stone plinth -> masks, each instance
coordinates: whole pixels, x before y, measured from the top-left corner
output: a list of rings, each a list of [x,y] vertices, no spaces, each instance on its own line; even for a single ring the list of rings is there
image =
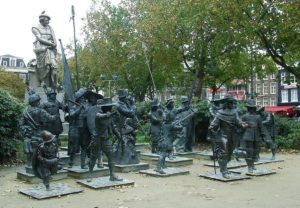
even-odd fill
[[[141,170],[140,173],[143,174],[144,174],[155,177],[167,177],[180,175],[184,175],[189,174],[189,171],[188,170],[184,170],[177,168],[166,168],[162,170],[166,173],[164,174],[159,173],[152,169],[145,170]]]
[[[238,174],[232,173],[230,174],[230,178],[224,178],[221,173],[216,173],[218,174],[212,173],[203,173],[205,174],[200,174],[199,177],[203,177],[207,179],[220,181],[223,182],[230,182],[242,180],[249,179],[251,178],[248,176],[246,176]]]
[[[253,171],[253,173],[249,173],[248,170],[248,168],[242,168],[238,169],[234,169],[229,171],[233,173],[248,175],[249,176],[264,176],[269,175],[276,174],[276,171],[271,170],[267,169],[258,169]]]
[[[85,186],[89,188],[96,189],[107,189],[115,187],[124,186],[129,186],[134,185],[134,182],[129,180],[123,179],[123,181],[111,181],[110,182],[109,177],[102,177],[98,178],[93,178],[89,183],[86,179],[77,181],[77,183],[78,183]]]
[[[123,165],[117,164],[114,165],[116,173],[117,172],[127,173],[130,172],[137,172],[141,170],[144,170],[149,169],[149,164],[147,163],[141,163],[143,162],[136,164]],[[109,164],[105,163],[103,164],[106,166]]]
[[[88,178],[89,174],[89,169],[81,169],[81,167],[79,166],[74,166],[71,168],[65,168],[66,171],[68,171],[68,176],[78,179],[81,179]],[[97,177],[108,176],[109,174],[109,169],[107,167],[99,168],[95,167],[93,170],[93,176]]]
[[[71,187],[65,184],[57,183],[50,183],[50,189],[48,192],[43,184],[42,186],[42,184],[36,187],[20,189],[18,191],[23,194],[35,199],[41,200],[42,199],[46,199],[56,197],[60,197],[66,195],[78,193],[82,192],[82,189]]]
[[[41,183],[42,180],[34,175],[35,174],[27,173],[25,169],[17,172],[17,179],[30,183]],[[52,181],[55,181],[64,179],[68,177],[68,172],[65,170],[60,170],[57,172],[58,173],[51,176],[52,177]]]

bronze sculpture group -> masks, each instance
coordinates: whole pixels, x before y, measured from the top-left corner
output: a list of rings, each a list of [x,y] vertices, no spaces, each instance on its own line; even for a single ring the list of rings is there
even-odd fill
[[[54,32],[49,25],[50,18],[44,11],[39,17],[40,25],[31,29],[36,38],[34,45],[37,61],[36,71],[39,84],[43,86],[47,97],[47,102],[40,104],[41,97],[32,90],[28,91],[28,101],[29,107],[24,110],[20,123],[21,132],[24,138],[24,150],[27,156],[27,166],[31,166],[35,175],[42,179],[47,190],[49,190],[51,175],[57,172],[59,162],[58,149],[60,145],[59,136],[63,130],[59,110],[68,111],[66,119],[69,123],[68,142],[68,153],[70,157],[68,167],[73,168],[75,154],[80,151],[81,157],[80,169],[89,169],[89,182],[93,177],[93,169],[98,159],[97,167],[103,167],[101,154],[105,153],[108,160],[111,181],[118,181],[122,180],[114,174],[114,164],[135,164],[140,163],[135,149],[136,135],[138,127],[137,110],[133,99],[129,97],[126,90],[122,89],[118,90],[118,102],[114,103],[111,98],[105,98],[100,94],[81,88],[75,93],[75,101],[67,107],[56,99],[57,91],[57,81],[56,42]],[[261,142],[265,142],[272,152],[272,159],[275,160],[276,148],[274,140],[275,135],[273,115],[264,111],[264,107],[257,109],[254,100],[248,100],[246,104],[248,111],[245,115],[240,116],[236,105],[236,100],[232,97],[226,96],[220,100],[214,100],[210,109],[211,118],[209,127],[208,140],[212,142],[214,156],[218,161],[221,173],[224,178],[231,178],[227,166],[233,155],[237,158],[244,157],[248,166],[248,172],[252,173],[255,169],[254,162],[258,160]],[[159,159],[156,165],[155,171],[164,175],[165,161],[167,157],[173,161],[174,153],[191,152],[193,143],[195,139],[195,119],[196,113],[190,106],[190,99],[186,96],[181,96],[181,107],[175,109],[173,99],[168,99],[165,103],[165,108],[159,104],[158,99],[154,99],[150,104],[149,120],[150,126],[149,133],[151,140],[151,152],[159,155]]]

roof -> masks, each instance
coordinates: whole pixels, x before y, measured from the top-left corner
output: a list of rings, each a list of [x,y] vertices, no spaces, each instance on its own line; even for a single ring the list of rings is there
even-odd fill
[[[6,55],[0,55],[0,57],[4,58],[2,57],[11,58],[24,59],[21,57],[19,57],[8,54],[4,54]]]
[[[265,107],[265,111],[274,112],[278,112],[283,111],[290,112],[294,111],[295,106],[272,106],[270,107]]]

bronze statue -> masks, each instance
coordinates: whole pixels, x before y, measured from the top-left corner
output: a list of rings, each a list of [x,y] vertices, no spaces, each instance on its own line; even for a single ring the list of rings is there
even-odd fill
[[[113,123],[112,117],[113,113],[112,112],[112,107],[116,104],[112,103],[111,98],[104,98],[100,100],[99,110],[95,116],[95,128],[92,132],[92,138],[88,148],[90,149],[89,171],[90,175],[89,176],[88,181],[92,181],[92,172],[99,154],[100,150],[102,150],[106,156],[108,160],[108,164],[110,173],[110,181],[120,181],[122,180],[115,175],[114,170],[114,165],[115,163],[112,150],[112,146],[108,138],[113,134],[118,134],[116,127]],[[121,135],[115,135],[119,137]]]
[[[40,96],[36,94],[32,91],[30,91],[30,96],[29,94],[28,102],[30,106],[25,109],[20,119],[20,130],[24,138],[24,151],[27,156],[27,165],[31,167],[32,157],[32,156],[37,147],[42,141],[41,137],[41,133],[46,127],[49,122],[53,122],[56,120],[56,116],[50,114],[46,111],[45,110],[40,108],[39,106],[40,102]]]
[[[161,130],[164,118],[164,113],[162,109],[160,108],[159,107],[158,100],[154,100],[150,102],[151,111],[150,112],[148,115],[150,120],[150,128],[149,132],[151,139],[151,152],[153,153],[157,153],[158,148],[158,144],[161,134]]]
[[[270,112],[266,112],[264,107],[259,107],[261,108],[257,109],[258,114],[261,116],[263,126],[265,127],[265,131],[266,129],[265,135],[262,139],[262,140],[267,146],[267,147],[271,149],[272,155],[271,160],[275,160],[276,153],[275,130],[275,123],[273,114]],[[259,155],[256,156],[258,156],[257,160],[259,159]]]
[[[45,129],[55,135],[59,146],[60,146],[59,135],[60,134],[63,132],[63,128],[59,110],[64,110],[64,105],[56,99],[56,94],[57,96],[56,90],[52,88],[49,89],[51,90],[45,89],[45,92],[47,96],[47,102],[43,103],[42,103],[40,107],[56,118],[55,121],[49,121],[46,125]]]
[[[236,130],[236,126],[246,126],[246,124],[241,121],[238,116],[234,108],[234,104],[235,100],[233,97],[227,95],[220,101],[224,104],[222,106],[223,108],[218,111],[214,118],[209,127],[209,131],[212,132],[212,135],[216,134],[215,140],[214,145],[215,143],[215,149],[214,151],[218,161],[223,178],[230,178],[230,173],[227,168],[227,164],[231,159],[232,154],[233,150],[236,146],[236,137],[237,139]],[[215,133],[218,132],[220,133]]]
[[[195,123],[193,117],[194,119],[195,112],[190,108],[189,101],[187,96],[182,96],[181,99],[181,108],[178,109],[179,114],[178,112],[177,116],[179,120],[180,119],[187,117],[185,116],[189,116],[190,117],[181,122],[182,127],[183,127],[179,134],[178,135],[178,139],[175,145],[176,152],[191,152],[192,150],[192,145],[195,139]]]
[[[72,107],[71,107],[69,115],[69,143],[68,152],[70,156],[69,167],[70,168],[72,168],[73,164],[73,162],[76,152],[78,152],[80,146],[81,150],[81,168],[83,169],[87,169],[85,161],[86,160],[87,152],[87,148],[90,142],[90,137],[87,124],[87,115],[86,108],[87,110],[86,98],[85,96],[87,91],[83,88],[80,88],[75,94],[75,101],[78,103]]]
[[[57,167],[59,158],[58,155],[58,147],[55,141],[55,135],[54,135],[49,132],[45,130],[45,131],[42,132],[41,136],[43,140],[44,141],[40,144],[39,144],[33,157],[32,164],[33,170],[35,175],[41,179],[42,179],[47,191],[50,190],[50,185],[51,175],[57,173]]]
[[[264,131],[261,118],[258,114],[257,116],[256,109],[255,100],[251,99],[246,101],[246,106],[248,110],[248,113],[247,113],[241,117],[242,121],[246,123],[247,125],[243,134],[243,136],[242,140],[244,141],[247,153],[246,160],[248,167],[248,172],[251,173],[255,170],[254,163],[255,158],[259,153],[261,138],[263,134],[264,136]]]
[[[32,27],[32,32],[36,38],[34,45],[34,51],[36,55],[37,63],[37,69],[36,69],[38,81],[39,81],[41,85],[46,85],[47,87],[56,88],[57,84],[57,65],[56,60],[57,48],[57,44],[54,32],[52,28],[49,24],[51,18],[43,11],[39,17],[40,24],[36,27]]]

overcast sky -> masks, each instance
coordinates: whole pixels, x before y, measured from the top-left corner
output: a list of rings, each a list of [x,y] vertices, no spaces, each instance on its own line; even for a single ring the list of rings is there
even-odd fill
[[[57,41],[61,38],[64,45],[73,41],[73,25],[71,20],[70,22],[71,10],[71,6],[74,5],[75,11],[76,35],[80,40],[81,30],[83,23],[81,19],[85,17],[86,13],[89,9],[91,4],[91,0],[2,0],[0,4],[0,24],[1,28],[0,33],[0,55],[8,54],[24,58],[26,64],[30,59],[35,58],[35,54],[33,52],[33,43],[35,39],[31,31],[31,27],[39,25],[39,16],[43,10],[51,17],[50,23],[55,33]],[[120,0],[110,0],[114,3],[116,3]]]

